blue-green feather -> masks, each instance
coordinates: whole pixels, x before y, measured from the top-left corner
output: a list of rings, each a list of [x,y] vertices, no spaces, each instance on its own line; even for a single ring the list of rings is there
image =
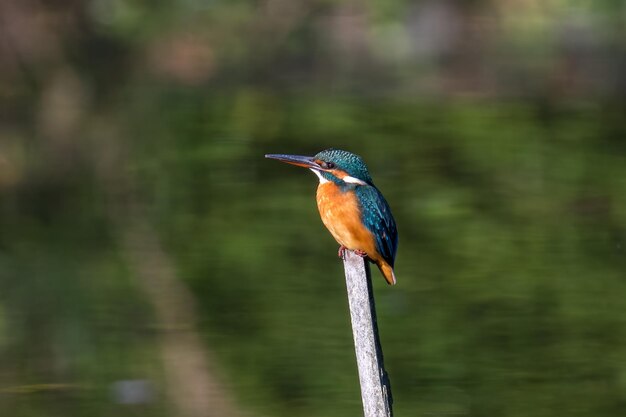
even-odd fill
[[[328,162],[334,162],[338,168],[344,171],[349,175],[372,185],[372,179],[366,165],[360,156],[346,151],[332,148],[323,151],[314,156],[316,158]],[[327,172],[323,172],[324,177],[330,181],[340,184],[340,180],[335,177],[331,174]]]
[[[354,189],[361,207],[361,219],[366,227],[374,236],[377,250],[389,265],[393,267],[395,259],[398,243],[398,235],[396,225],[389,206],[382,194],[373,186],[368,185],[366,186],[358,186]]]

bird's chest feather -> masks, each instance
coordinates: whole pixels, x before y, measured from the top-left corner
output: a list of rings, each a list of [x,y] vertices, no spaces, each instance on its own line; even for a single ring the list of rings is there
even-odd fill
[[[366,229],[361,220],[361,208],[356,194],[352,191],[344,191],[338,186],[332,182],[328,182],[319,185],[317,192],[317,203],[321,218],[324,224],[338,242],[342,245],[350,249],[359,249],[367,251],[373,242],[370,232]]]

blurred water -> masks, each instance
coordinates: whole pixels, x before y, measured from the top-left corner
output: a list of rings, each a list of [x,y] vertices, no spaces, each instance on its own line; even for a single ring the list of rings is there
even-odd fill
[[[315,2],[299,5],[274,0],[259,2],[161,2],[155,7],[127,2],[44,5],[27,1],[0,5],[0,393],[0,416],[333,416],[360,415],[361,407],[341,262],[336,257],[337,245],[320,222],[314,199],[317,178],[308,171],[263,159],[265,153],[313,154],[331,146],[361,154],[393,211],[400,233],[396,287],[389,287],[374,269],[374,281],[382,343],[398,416],[617,416],[626,407],[626,314],[622,306],[626,295],[626,150],[624,138],[622,7],[609,2],[575,7],[564,1],[546,8],[538,2],[420,2],[414,5],[390,1],[367,5]]]

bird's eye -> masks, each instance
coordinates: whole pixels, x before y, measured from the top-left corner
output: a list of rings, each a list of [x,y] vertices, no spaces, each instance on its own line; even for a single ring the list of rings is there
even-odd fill
[[[332,162],[325,162],[324,166],[326,170],[327,169],[333,169],[335,166],[336,165]]]

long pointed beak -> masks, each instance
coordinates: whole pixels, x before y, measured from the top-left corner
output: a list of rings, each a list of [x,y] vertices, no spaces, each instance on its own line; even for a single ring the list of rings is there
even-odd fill
[[[317,170],[321,170],[321,167],[315,162],[314,157],[296,155],[276,154],[266,154],[265,157],[271,159],[275,159],[286,163],[303,167]]]

